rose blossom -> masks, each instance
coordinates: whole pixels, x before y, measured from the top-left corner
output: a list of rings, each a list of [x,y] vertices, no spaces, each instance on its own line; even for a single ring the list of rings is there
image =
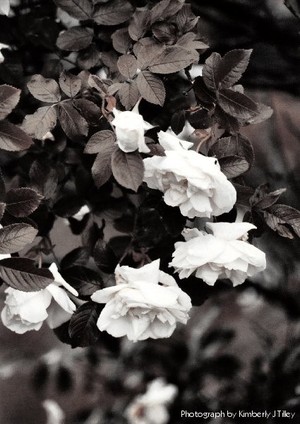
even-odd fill
[[[169,419],[169,415],[167,407],[170,403],[174,401],[178,391],[177,387],[171,384],[166,384],[163,378],[157,378],[148,384],[146,393],[142,395],[137,396],[127,408],[125,414],[128,420],[129,424],[166,424]]]
[[[75,305],[70,299],[64,289],[66,289],[71,293],[76,296],[78,295],[77,291],[66,282],[59,273],[56,266],[53,262],[49,269],[52,273],[55,281],[42,290],[33,292],[25,292],[14,289],[10,287],[5,290],[6,294],[5,306],[2,311],[1,316],[3,324],[12,331],[21,334],[31,330],[39,330],[46,318],[50,328],[55,328],[68,320],[76,309]],[[54,304],[51,299],[55,300]]]
[[[159,270],[160,261],[157,260],[138,269],[135,269],[128,266],[117,266],[115,272],[116,282],[115,286],[96,291],[91,297],[93,301],[100,303],[107,303],[101,312],[97,324],[98,328],[102,331],[106,331],[114,337],[121,337],[126,335],[128,339],[133,341],[142,340],[149,338],[164,338],[169,337],[174,331],[176,326],[176,322],[186,323],[188,319],[188,312],[191,307],[191,302],[189,296],[180,289],[173,277]]]
[[[114,107],[113,112],[115,117],[111,123],[115,127],[116,131],[117,143],[120,149],[126,153],[133,152],[137,150],[140,152],[147,153],[150,151],[145,142],[144,132],[154,127],[144,120],[142,116],[138,111],[138,102],[132,111],[120,111],[115,108]]]
[[[0,9],[0,13],[1,15],[5,15],[7,16],[9,15],[10,7],[10,1],[8,0],[1,0]]]
[[[165,156],[155,156],[144,159],[145,172],[144,175],[144,180],[150,188],[157,189],[164,193],[164,200],[167,205],[172,206],[179,206],[182,215],[192,218],[197,217],[208,217],[220,215],[231,210],[236,201],[236,190],[221,171],[218,161],[214,158],[210,157],[206,157],[194,151],[188,150],[192,143],[181,140],[169,133],[160,131],[158,135],[159,141],[162,146],[165,150]]]
[[[257,228],[252,224],[244,222],[245,223],[206,223],[207,228],[211,230],[212,234],[207,234],[196,229],[188,230],[184,230],[183,234],[186,241],[175,243],[175,250],[173,254],[173,259],[170,265],[174,267],[180,278],[186,278],[195,272],[195,276],[202,279],[209,285],[213,285],[218,278],[227,278],[231,280],[234,286],[243,283],[246,278],[264,270],[266,266],[266,262],[265,253],[247,242],[247,232],[252,229]]]

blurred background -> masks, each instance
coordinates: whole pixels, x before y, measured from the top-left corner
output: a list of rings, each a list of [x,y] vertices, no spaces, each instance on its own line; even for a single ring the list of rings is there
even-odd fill
[[[299,312],[300,308],[299,253],[299,241],[282,239],[269,233],[260,239],[259,246],[268,253],[268,267],[255,286],[246,284],[234,291],[218,291],[199,307],[195,307],[189,324],[167,340],[154,340],[133,344],[105,337],[95,347],[86,349],[73,349],[59,340],[45,325],[41,331],[16,335],[0,325],[0,424],[127,424],[124,411],[137,395],[146,391],[147,383],[161,377],[178,388],[177,400],[169,405],[169,423],[193,422],[179,416],[182,409],[200,411],[286,409],[300,414],[300,342]],[[248,93],[257,100],[271,106],[274,112],[269,120],[243,130],[253,143],[256,154],[255,166],[247,176],[248,182],[253,186],[268,182],[272,190],[288,187],[281,201],[299,209],[300,106],[300,21],[281,0],[199,0],[191,2],[196,15],[200,15],[201,33],[208,41],[212,49],[201,58],[202,63],[212,50],[223,54],[234,48],[252,48],[253,52],[249,67],[242,81]],[[130,423],[135,424],[152,424],[141,409]],[[60,249],[68,248],[57,229],[53,241]],[[202,422],[229,423],[230,419],[222,419]],[[298,1],[290,1],[294,6],[300,9]],[[271,422],[282,423],[281,418],[274,418]],[[266,288],[275,289],[270,293]],[[73,246],[74,240],[68,241]]]

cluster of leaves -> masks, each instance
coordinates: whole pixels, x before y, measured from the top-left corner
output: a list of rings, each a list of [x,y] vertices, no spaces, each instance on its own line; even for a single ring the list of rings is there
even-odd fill
[[[53,278],[45,266],[52,260],[56,250],[51,241],[51,232],[56,221],[64,217],[73,233],[81,238],[81,245],[70,251],[59,263],[62,276],[79,292],[79,300],[86,302],[78,308],[70,321],[57,332],[62,339],[74,346],[86,346],[95,342],[100,334],[95,325],[100,308],[89,300],[92,293],[106,285],[118,263],[140,266],[159,257],[165,271],[176,243],[186,222],[178,208],[167,207],[160,194],[143,186],[143,155],[137,152],[125,153],[117,145],[115,132],[111,124],[114,109],[129,110],[140,100],[140,114],[154,126],[145,137],[152,156],[165,154],[157,141],[157,131],[170,127],[179,135],[188,120],[194,130],[195,149],[218,159],[223,172],[234,184],[238,193],[238,203],[248,208],[247,221],[258,225],[257,235],[269,227],[285,237],[299,236],[300,213],[292,207],[277,203],[283,190],[271,191],[264,185],[256,189],[246,186],[243,177],[254,163],[254,151],[251,143],[240,131],[243,126],[260,122],[271,116],[271,109],[250,99],[239,82],[249,62],[251,50],[232,50],[222,57],[217,53],[209,54],[205,62],[200,57],[208,48],[201,35],[201,29],[190,5],[180,0],[165,0],[150,2],[142,6],[126,0],[99,1],[85,0],[49,0],[45,9],[38,8],[36,17],[31,9],[15,9],[16,15],[13,19],[18,30],[30,20],[31,35],[24,33],[25,45],[32,49],[32,33],[40,34],[41,21],[49,26],[49,39],[33,37],[40,55],[39,62],[24,56],[18,88],[8,85],[14,75],[12,63],[8,56],[0,67],[0,74],[3,84],[0,89],[0,133],[1,165],[5,181],[0,184],[0,210],[1,214],[0,253],[14,256],[0,260],[0,277],[5,284],[20,290],[32,291],[44,288]],[[63,21],[54,24],[56,6],[74,18],[72,28],[64,28]],[[200,61],[203,65],[202,74],[192,80],[190,70]],[[199,299],[194,286],[190,293],[194,304],[202,304],[203,296]],[[10,40],[17,50],[27,51],[17,37]],[[75,216],[85,204],[90,209],[82,218]]]

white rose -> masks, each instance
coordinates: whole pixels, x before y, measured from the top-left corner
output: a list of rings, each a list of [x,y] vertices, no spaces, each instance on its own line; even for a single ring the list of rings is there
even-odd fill
[[[133,152],[137,150],[140,152],[147,153],[150,151],[145,142],[144,132],[154,127],[144,120],[142,116],[138,111],[138,103],[132,111],[120,111],[115,108],[114,107],[113,112],[115,117],[112,122],[112,125],[114,125],[116,130],[117,143],[120,149],[126,153]]]
[[[76,309],[75,305],[70,299],[64,289],[66,289],[71,293],[76,296],[78,295],[77,291],[68,284],[62,277],[57,270],[57,266],[53,263],[49,268],[53,275],[55,281],[42,290],[34,292],[25,292],[14,289],[10,287],[5,290],[6,295],[5,305],[1,314],[1,318],[4,325],[12,331],[21,334],[31,330],[39,330],[46,319],[50,328],[55,328],[68,320]],[[55,302],[51,302],[53,298]]]
[[[94,293],[91,297],[93,301],[100,303],[107,303],[101,312],[97,324],[98,328],[102,331],[106,331],[114,337],[121,337],[126,335],[128,339],[133,341],[142,340],[149,338],[163,338],[170,337],[174,331],[177,321],[186,324],[188,317],[188,312],[191,307],[191,301],[188,295],[179,288],[173,277],[159,270],[160,261],[157,260],[138,269],[135,269],[128,266],[117,266],[115,271],[116,281],[116,286],[105,288]]]
[[[1,15],[5,15],[7,16],[9,15],[10,7],[10,1],[8,0],[1,0],[0,5],[0,13]]]
[[[159,142],[165,150],[165,156],[155,156],[144,159],[144,165],[145,169],[144,180],[150,188],[157,189],[164,193],[164,200],[167,205],[172,206],[179,206],[182,215],[192,218],[197,217],[206,217],[217,216],[230,211],[236,202],[236,190],[221,171],[218,161],[214,158],[210,157],[206,157],[194,151],[187,150],[193,143],[181,140],[171,134],[161,131],[158,133]]]
[[[207,234],[196,229],[188,230],[184,230],[183,234],[186,240],[185,242],[179,242],[175,243],[175,250],[173,254],[173,259],[170,265],[174,267],[180,278],[186,278],[195,272],[195,276],[202,279],[209,285],[213,285],[218,278],[227,278],[231,280],[234,286],[243,283],[246,278],[264,270],[266,266],[266,262],[265,253],[247,242],[247,232],[252,229],[257,228],[252,224],[244,222],[245,223],[206,223],[207,227],[211,230],[213,234]]]
[[[148,384],[146,393],[142,395],[137,396],[127,408],[125,414],[128,420],[129,424],[166,424],[169,419],[169,415],[167,407],[170,403],[174,401],[178,391],[177,387],[171,384],[166,384],[163,378],[157,378]]]

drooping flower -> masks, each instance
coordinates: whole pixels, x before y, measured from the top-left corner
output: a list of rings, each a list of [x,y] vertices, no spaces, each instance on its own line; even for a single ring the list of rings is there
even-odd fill
[[[137,150],[140,152],[147,153],[150,151],[145,142],[144,132],[154,127],[144,120],[142,116],[139,113],[137,104],[132,111],[120,111],[115,108],[113,109],[113,113],[115,117],[111,123],[115,127],[116,131],[117,143],[120,149],[126,153],[133,152]]]
[[[177,394],[178,390],[176,386],[171,384],[167,384],[163,378],[157,378],[148,384],[146,393],[138,396],[130,403],[125,412],[126,417],[127,417],[129,424],[165,424],[169,421],[168,405],[173,402]]]
[[[166,132],[160,131],[158,135],[159,141],[162,146],[165,150],[165,156],[155,156],[144,159],[145,172],[144,175],[144,180],[150,188],[157,189],[164,193],[164,200],[167,205],[172,206],[179,206],[182,215],[192,218],[197,217],[206,217],[217,216],[230,211],[236,202],[236,190],[221,171],[218,161],[214,158],[205,156],[194,151],[188,150],[193,144],[183,140],[180,140],[172,134]]]
[[[209,234],[196,229],[188,230],[184,230],[183,234],[186,241],[182,241],[175,243],[175,250],[170,265],[174,267],[180,278],[186,278],[195,273],[195,276],[204,280],[207,284],[212,285],[220,278],[227,278],[231,280],[234,286],[243,283],[248,276],[251,277],[255,274],[264,270],[266,266],[266,260],[264,252],[247,242],[247,234],[249,230],[256,228],[253,224],[245,223],[206,223],[207,227],[213,234]]]
[[[52,273],[54,278],[54,282],[50,284],[44,289],[34,292],[23,292],[9,287],[4,291],[7,295],[5,301],[5,306],[2,311],[1,318],[4,325],[12,331],[21,334],[31,330],[39,330],[46,319],[50,328],[55,328],[68,320],[76,309],[75,305],[70,299],[65,290],[66,289],[75,296],[78,295],[77,291],[64,280],[58,271],[56,264],[53,262],[49,269]]]
[[[128,266],[117,266],[115,271],[116,285],[96,291],[91,297],[93,301],[106,304],[100,314],[97,324],[98,328],[102,331],[106,331],[114,337],[118,337],[127,336],[129,340],[135,341],[142,340],[149,338],[163,338],[170,337],[174,331],[177,322],[186,324],[188,317],[188,313],[191,307],[191,301],[188,295],[179,288],[174,278],[158,269],[161,261],[157,260],[138,269],[135,269]]]

